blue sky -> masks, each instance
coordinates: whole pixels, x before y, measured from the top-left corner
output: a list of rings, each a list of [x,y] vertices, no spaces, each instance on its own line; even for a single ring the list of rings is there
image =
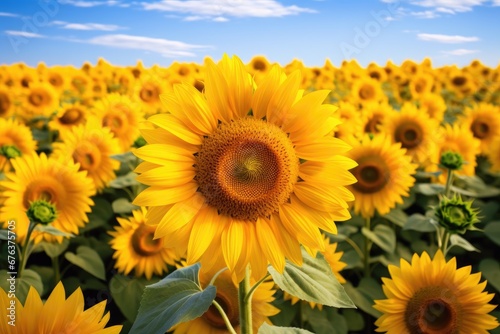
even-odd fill
[[[36,0],[32,1],[2,0],[0,4],[0,64],[24,63],[33,66],[42,61],[49,65],[70,65],[81,66],[86,60],[94,64],[100,56],[115,65],[134,65],[139,59],[148,67],[154,64],[168,66],[175,61],[201,63],[206,56],[219,60],[223,53],[236,54],[246,63],[255,55],[264,55],[271,61],[284,65],[299,58],[308,66],[322,66],[327,58],[336,66],[346,59],[356,59],[364,66],[373,61],[383,65],[388,59],[398,64],[407,59],[418,61],[430,56],[435,66],[454,64],[463,66],[478,58],[490,67],[500,64],[500,0],[250,0],[171,0],[146,2],[111,0]]]

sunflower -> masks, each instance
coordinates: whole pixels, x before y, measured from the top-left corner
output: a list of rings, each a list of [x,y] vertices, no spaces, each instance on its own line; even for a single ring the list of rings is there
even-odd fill
[[[350,149],[348,144],[330,135],[339,121],[334,116],[334,106],[322,104],[329,91],[316,91],[302,97],[299,88],[301,80],[300,72],[293,72],[288,78],[279,66],[274,67],[256,90],[253,81],[239,58],[225,56],[218,66],[208,58],[206,62],[205,95],[187,83],[174,86],[173,94],[163,98],[171,113],[152,116],[148,120],[157,127],[153,142],[147,138],[152,132],[144,132],[144,137],[150,144],[136,150],[135,154],[145,161],[138,166],[138,181],[150,186],[135,198],[135,205],[151,207],[148,213],[148,224],[156,226],[155,238],[165,236],[172,247],[187,248],[187,263],[201,262],[210,268],[218,256],[224,258],[226,265],[240,282],[243,278],[246,266],[250,263],[253,278],[264,277],[269,261],[279,272],[284,269],[285,257],[296,263],[301,263],[300,242],[311,249],[325,249],[319,228],[331,233],[336,233],[335,220],[345,220],[350,217],[347,202],[355,199],[345,186],[354,183],[355,179],[348,171],[356,163],[342,155]]]
[[[382,90],[380,82],[376,80],[365,76],[355,81],[351,89],[351,96],[352,102],[361,103],[361,104],[381,102],[381,101],[385,100],[385,96]]]
[[[392,115],[396,113],[396,112],[388,103],[384,102],[385,103],[373,103],[367,104],[363,107],[361,120],[362,124],[363,132],[369,134],[378,134],[381,130],[381,125]]]
[[[12,96],[12,89],[6,88],[8,87],[0,83],[0,118],[7,118],[11,116],[13,114],[14,110],[14,102]]]
[[[336,252],[337,247],[337,243],[331,243],[330,238],[323,234],[323,238],[325,246],[325,251],[321,252],[325,259],[328,263],[333,273],[339,282],[343,284],[347,282],[345,279],[340,273],[341,270],[345,268],[348,265],[340,260],[343,254],[343,251]],[[296,304],[300,299],[284,291],[284,300],[291,300],[292,305]],[[312,309],[317,306],[321,311],[322,305],[314,302],[308,302]]]
[[[111,248],[115,250],[112,258],[116,260],[115,267],[118,271],[127,275],[133,270],[138,277],[144,275],[149,281],[153,274],[160,275],[168,271],[167,264],[174,265],[176,260],[179,258],[174,250],[170,248],[166,248],[162,238],[157,239],[153,239],[155,230],[152,226],[146,225],[145,218],[147,211],[143,206],[140,210],[133,210],[132,215],[129,219],[117,218],[120,226],[116,226],[114,231],[108,232],[113,238],[110,242]]]
[[[421,166],[425,166],[430,163],[436,148],[437,143],[438,121],[428,118],[427,115],[420,112],[415,105],[409,103],[405,103],[399,113],[393,113],[384,123],[382,127],[385,133],[389,135],[393,142],[399,142],[401,146],[407,150],[407,154],[411,156],[413,161]]]
[[[378,327],[376,331],[389,334],[438,333],[487,333],[498,326],[498,321],[488,313],[495,309],[495,305],[487,304],[495,296],[484,291],[487,281],[480,283],[481,273],[471,274],[471,265],[457,269],[456,257],[447,262],[439,249],[433,259],[425,252],[420,256],[414,254],[410,263],[401,258],[400,267],[392,265],[388,267],[391,278],[383,278],[383,290],[387,299],[381,300],[375,300],[374,308],[384,313],[375,323]]]
[[[461,169],[454,172],[455,174],[460,175],[473,176],[475,173],[475,168],[477,164],[476,160],[476,156],[479,152],[479,140],[475,138],[469,128],[455,124],[453,125],[447,124],[441,128],[439,133],[440,137],[438,148],[435,153],[436,155],[432,160],[438,163],[442,154],[448,151],[460,154],[465,162]],[[438,176],[438,181],[444,184],[447,178],[447,169],[442,169],[442,173]],[[429,165],[426,169],[432,172],[435,166]]]
[[[343,101],[340,101],[336,113],[342,122],[335,131],[335,136],[339,138],[347,138],[351,136],[360,136],[363,132],[363,124],[361,116],[360,118],[361,113],[354,104]]]
[[[387,81],[387,74],[385,70],[381,67],[375,63],[370,63],[367,68],[366,71],[369,77],[376,80],[381,83]]]
[[[443,121],[444,114],[447,108],[447,106],[442,96],[438,94],[434,93],[427,93],[420,96],[418,100],[419,110],[426,112],[429,117],[438,121],[439,122]]]
[[[480,143],[480,152],[478,153],[486,154],[494,139],[500,136],[500,106],[498,106],[486,103],[480,103],[470,108],[466,108],[464,115],[459,121],[461,125],[470,128],[475,138],[479,139]]]
[[[126,152],[132,144],[139,136],[138,123],[143,120],[143,114],[138,104],[132,101],[129,97],[114,93],[108,95],[103,99],[96,102],[91,110],[91,113],[96,116],[102,125],[109,128],[113,134],[119,141],[122,152]]]
[[[157,113],[162,110],[162,105],[160,99],[160,95],[167,93],[167,87],[166,82],[169,81],[162,79],[155,71],[151,70],[145,73],[149,75],[143,74],[141,77],[135,84],[134,95],[134,101],[137,101],[140,105],[141,110],[147,115],[152,115]]]
[[[32,83],[29,88],[26,89],[25,96],[22,106],[25,110],[27,118],[30,118],[36,116],[43,116],[48,117],[52,115],[57,109],[59,105],[59,94],[49,83],[45,82],[40,82],[36,83]]]
[[[60,281],[51,293],[49,297],[43,302],[35,287],[30,287],[27,297],[23,305],[16,297],[15,302],[15,315],[17,320],[14,327],[4,320],[0,322],[0,332],[4,334],[11,334],[32,333],[43,334],[62,333],[97,334],[119,334],[123,325],[118,325],[105,328],[110,318],[110,313],[105,313],[106,303],[106,299],[84,311],[85,300],[80,286],[66,299],[64,286]],[[14,300],[8,297],[7,293],[2,289],[0,289],[0,304],[3,310],[8,309]]]
[[[419,74],[412,76],[408,85],[412,100],[419,100],[422,95],[430,93],[432,89],[433,85],[434,78],[430,74],[426,73],[419,73]]]
[[[375,209],[382,215],[388,213],[398,203],[403,203],[402,196],[409,196],[409,190],[413,185],[415,181],[413,175],[417,166],[411,162],[411,158],[406,154],[406,150],[401,148],[401,143],[396,143],[392,144],[390,138],[380,134],[371,139],[367,134],[359,141],[353,138],[348,142],[353,145],[353,149],[347,154],[359,164],[354,168],[352,172],[358,181],[350,187],[356,199],[354,203],[354,211],[366,218],[374,217]]]
[[[49,202],[55,206],[57,211],[57,218],[52,222],[52,226],[64,232],[78,234],[78,228],[83,226],[88,220],[86,213],[91,211],[90,206],[94,205],[90,197],[96,193],[91,179],[86,177],[86,172],[79,172],[77,164],[57,160],[53,158],[47,158],[43,152],[40,156],[32,155],[15,158],[11,162],[15,172],[6,174],[6,179],[0,182],[0,203],[2,203],[0,210],[0,221],[16,220],[17,241],[21,243],[26,235],[29,223],[28,217],[26,213],[31,204],[43,200]],[[43,238],[52,241],[51,236],[44,234]],[[54,237],[57,241],[62,241],[62,237]]]
[[[11,170],[10,159],[23,155],[27,155],[34,154],[37,147],[37,143],[33,138],[31,131],[28,127],[23,124],[21,124],[16,120],[0,118],[0,173]]]
[[[61,66],[53,66],[55,67],[48,68],[44,70],[41,76],[42,80],[48,82],[57,92],[61,93],[69,87],[69,83],[66,74],[67,72],[65,68]]]
[[[53,156],[72,161],[80,166],[79,170],[87,171],[87,175],[93,182],[97,191],[100,192],[116,177],[114,171],[120,167],[120,161],[111,158],[111,154],[117,154],[120,150],[119,142],[113,135],[107,127],[102,127],[95,122],[91,121],[85,125],[81,125],[73,128],[71,132],[65,133],[64,142],[58,142],[53,144],[54,149]]]
[[[49,127],[54,130],[58,130],[60,138],[65,138],[66,133],[70,132],[73,127],[80,125],[85,124],[87,117],[88,111],[88,107],[84,106],[79,102],[72,103],[63,103],[58,110],[57,114],[49,123]]]
[[[232,280],[229,272],[224,270],[213,283],[217,289],[215,300],[224,310],[234,329],[239,333],[239,317],[238,294],[238,289]],[[258,286],[251,299],[253,332],[257,334],[258,328],[264,323],[272,324],[268,318],[279,313],[279,309],[270,304],[274,299],[274,283],[271,281],[265,281]],[[216,307],[211,305],[207,311],[200,317],[194,320],[177,325],[173,331],[173,334],[187,334],[192,333],[215,334],[225,334],[229,332],[224,321]],[[199,275],[201,286],[205,288],[217,271],[204,271],[202,266]]]

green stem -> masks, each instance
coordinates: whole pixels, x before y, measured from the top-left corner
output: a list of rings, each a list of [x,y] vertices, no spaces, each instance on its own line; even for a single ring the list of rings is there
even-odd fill
[[[239,313],[240,334],[253,334],[252,319],[251,296],[248,299],[247,296],[250,290],[250,270],[248,266],[247,266],[244,279],[239,284],[238,293],[239,309],[240,315]]]
[[[31,222],[30,221],[28,228],[25,241],[22,250],[20,258],[21,263],[18,272],[18,276],[22,278],[22,272],[24,271],[30,251],[27,250],[31,249],[31,235],[36,225],[35,223]]]
[[[212,303],[218,310],[225,323],[228,330],[231,334],[237,334],[229,319],[221,306],[214,300],[213,299]]]
[[[55,283],[57,286],[57,283],[61,280],[61,276],[60,269],[59,260],[57,256],[55,257],[51,257],[51,259],[55,277]]]
[[[370,277],[370,263],[369,265],[370,254],[371,242],[368,237],[365,236],[364,249],[364,257],[363,255],[364,263],[364,276],[366,277]],[[371,229],[371,217],[369,217],[365,219],[365,227],[369,232]]]
[[[450,192],[452,184],[453,175],[453,171],[450,169],[448,169],[448,173],[447,178],[445,189],[445,195],[448,199],[450,196]]]
[[[444,255],[445,257],[448,251],[448,245],[450,237],[450,233],[449,233],[445,230],[443,234],[442,242],[441,245],[441,249]]]
[[[345,240],[348,244],[352,246],[352,247],[356,252],[359,256],[360,258],[364,258],[364,253],[355,242],[351,239],[347,237]]]
[[[252,286],[245,298],[246,298],[245,302],[250,301],[251,301],[252,296],[255,291],[260,285],[263,282],[270,276],[270,274],[266,274],[264,277]]]
[[[214,285],[215,280],[216,280],[221,273],[228,269],[229,268],[225,267],[223,268],[216,273],[212,278],[209,284],[210,285]]]

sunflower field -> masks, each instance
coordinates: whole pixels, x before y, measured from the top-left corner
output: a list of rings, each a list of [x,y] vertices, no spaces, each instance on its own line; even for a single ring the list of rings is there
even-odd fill
[[[150,334],[293,333],[343,334],[350,333],[500,333],[500,163],[500,67],[491,68],[476,60],[461,68],[454,66],[434,67],[431,61],[360,65],[352,60],[336,66],[327,60],[323,67],[307,67],[298,59],[283,66],[257,55],[246,64],[236,56],[225,55],[220,61],[206,58],[203,64],[174,62],[170,67],[114,66],[103,59],[76,67],[16,64],[0,66],[0,272],[0,333],[146,333]]]

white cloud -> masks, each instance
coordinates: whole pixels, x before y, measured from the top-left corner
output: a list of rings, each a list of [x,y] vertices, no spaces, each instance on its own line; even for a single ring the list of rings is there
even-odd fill
[[[494,0],[493,2],[493,6],[500,6],[500,0]]]
[[[434,34],[420,33],[418,34],[417,35],[418,39],[425,41],[430,41],[451,44],[473,42],[479,41],[479,37],[469,37],[457,35],[452,35]]]
[[[440,52],[447,55],[460,56],[465,55],[474,54],[479,52],[479,50],[463,49],[454,49],[456,50],[446,51],[442,51]]]
[[[218,22],[227,22],[228,20],[227,18],[220,16],[219,17],[215,17],[213,20],[213,21]]]
[[[177,57],[181,56],[186,57],[195,56],[194,50],[210,48],[209,46],[195,45],[189,44],[182,42],[163,39],[140,36],[136,36],[120,34],[113,34],[111,35],[104,35],[93,38],[84,42],[96,45],[102,45],[112,47],[127,49],[131,49],[154,52],[160,54],[165,57]]]
[[[203,1],[193,0],[164,0],[152,3],[148,2],[142,2],[141,4],[145,10],[154,10],[187,14],[190,17],[205,17],[209,18],[226,17],[279,17],[291,15],[296,15],[302,13],[315,13],[315,10],[307,8],[299,7],[295,5],[285,6],[274,0],[207,0]]]
[[[0,12],[0,16],[7,17],[19,17],[20,15],[12,13],[4,12]]]
[[[440,15],[435,12],[431,10],[425,10],[427,11],[411,12],[410,11],[410,15],[411,15],[418,18],[427,19],[431,19],[439,17]]]
[[[18,36],[28,38],[44,38],[45,36],[39,34],[22,31],[18,31],[8,30],[4,32],[7,33],[5,34],[12,36]]]
[[[417,0],[415,1],[409,1],[414,5],[430,8],[440,8],[446,10],[450,13],[465,12],[470,11],[476,6],[480,6],[490,1],[488,0]]]
[[[109,24],[89,23],[70,23],[62,21],[52,21],[52,24],[59,25],[61,26],[61,28],[73,30],[84,30],[111,31],[115,31],[120,29],[124,29],[126,28],[116,25]]]

